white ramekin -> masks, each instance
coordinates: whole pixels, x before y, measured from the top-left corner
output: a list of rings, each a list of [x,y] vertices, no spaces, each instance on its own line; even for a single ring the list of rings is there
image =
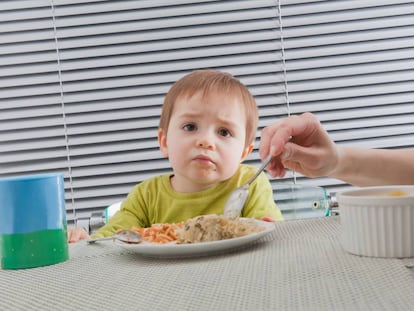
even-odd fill
[[[337,195],[337,199],[339,207],[341,226],[341,242],[345,250],[356,255],[393,258],[399,258],[414,257],[414,186],[380,186],[376,187],[367,187],[341,192]],[[405,195],[395,195],[402,192]]]

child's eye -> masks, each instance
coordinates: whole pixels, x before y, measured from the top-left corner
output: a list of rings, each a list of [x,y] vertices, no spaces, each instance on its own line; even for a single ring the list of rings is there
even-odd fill
[[[230,131],[224,128],[222,129],[221,129],[218,131],[219,135],[223,136],[224,137],[230,137],[232,136]]]
[[[185,124],[183,127],[184,130],[187,131],[194,131],[196,130],[196,126],[193,124]]]

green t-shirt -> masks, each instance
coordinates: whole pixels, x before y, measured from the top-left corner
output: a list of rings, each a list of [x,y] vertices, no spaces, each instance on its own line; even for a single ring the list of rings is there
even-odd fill
[[[223,214],[223,209],[231,191],[245,183],[257,171],[257,167],[241,164],[236,172],[231,178],[203,191],[192,193],[178,193],[172,187],[170,181],[171,173],[151,178],[136,185],[123,202],[119,211],[109,219],[108,223],[98,230],[92,237],[99,237],[112,235],[117,229],[129,229],[133,227],[148,227],[156,223],[174,223],[184,221],[199,215],[212,214]],[[246,217],[260,219],[266,216],[271,216],[276,220],[283,220],[282,216],[274,201],[271,184],[265,174],[261,173],[257,179],[250,185],[248,198],[242,211],[240,217]]]

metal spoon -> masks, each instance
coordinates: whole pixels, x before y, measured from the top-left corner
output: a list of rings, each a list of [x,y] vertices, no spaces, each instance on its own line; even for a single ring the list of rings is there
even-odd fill
[[[224,214],[225,216],[233,219],[237,217],[243,208],[249,192],[249,188],[250,184],[254,181],[270,162],[272,158],[270,154],[264,161],[254,176],[249,179],[245,184],[235,189],[230,195],[225,205],[224,210]]]
[[[141,238],[139,234],[137,232],[130,230],[123,229],[118,231],[113,235],[108,237],[104,237],[100,238],[90,239],[86,241],[88,244],[92,244],[96,242],[115,239],[125,243],[133,244],[137,244],[141,242]]]

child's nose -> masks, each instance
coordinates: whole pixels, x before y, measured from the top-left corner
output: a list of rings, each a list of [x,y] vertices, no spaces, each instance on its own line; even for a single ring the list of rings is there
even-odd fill
[[[199,136],[197,140],[197,146],[201,148],[211,149],[214,148],[214,143],[212,135],[206,133],[204,134]]]

